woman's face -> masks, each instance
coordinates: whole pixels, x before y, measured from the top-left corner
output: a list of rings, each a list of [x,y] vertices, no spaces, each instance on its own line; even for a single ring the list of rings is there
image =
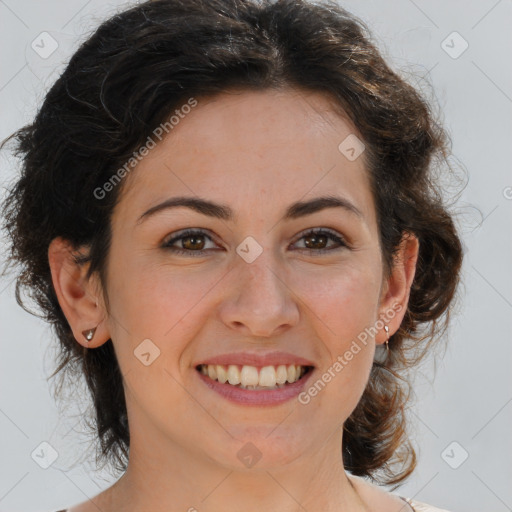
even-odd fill
[[[374,335],[363,336],[392,306],[383,272],[374,204],[363,157],[354,126],[332,111],[332,105],[324,95],[287,90],[283,91],[244,92],[203,99],[176,123],[166,138],[149,151],[127,178],[126,186],[112,216],[112,243],[109,254],[106,284],[110,304],[107,324],[124,378],[131,437],[131,452],[151,453],[154,459],[180,453],[232,468],[244,468],[257,461],[258,467],[271,468],[332,449],[327,440],[338,443],[342,424],[355,408],[367,383],[375,349]],[[214,380],[198,371],[198,365],[211,363],[210,367],[235,365],[247,381],[268,384],[288,374],[290,364],[314,367],[291,388],[289,383],[273,391],[248,389]],[[208,202],[209,207],[158,206],[177,198]],[[323,206],[314,200],[330,196],[346,206]],[[223,381],[222,371],[205,370]],[[238,371],[231,369],[230,380],[236,384]],[[386,334],[380,329],[378,342],[385,342]],[[307,392],[320,379],[317,392]]]

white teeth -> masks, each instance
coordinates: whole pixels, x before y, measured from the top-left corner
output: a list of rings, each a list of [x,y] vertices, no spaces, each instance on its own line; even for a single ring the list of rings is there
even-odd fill
[[[258,371],[256,367],[252,366],[243,366],[240,375],[240,383],[246,386],[250,386],[248,385],[254,386],[258,385],[259,381]]]
[[[236,385],[241,383],[240,378],[240,373],[237,366],[233,365],[229,365],[227,373],[228,382],[232,385]]]
[[[274,387],[276,383],[276,369],[272,366],[267,366],[260,369],[259,380],[259,386]]]
[[[296,378],[297,373],[296,368],[294,365],[290,365],[287,369],[287,378],[288,382],[293,382],[297,379]]]
[[[286,365],[280,365],[277,367],[276,376],[276,380],[277,384],[284,384],[287,380],[287,369]]]
[[[200,372],[214,380],[218,380],[221,383],[227,383],[247,389],[270,389],[283,386],[286,382],[293,383],[297,381],[305,372],[307,368],[297,365],[289,365],[267,366],[260,368],[253,366],[245,365],[240,368],[238,365],[231,365],[227,366],[219,365],[200,365]]]
[[[223,366],[217,365],[216,367],[217,375],[217,379],[220,383],[224,383],[227,382],[228,379],[227,372]],[[204,366],[205,365],[201,366],[204,367]]]

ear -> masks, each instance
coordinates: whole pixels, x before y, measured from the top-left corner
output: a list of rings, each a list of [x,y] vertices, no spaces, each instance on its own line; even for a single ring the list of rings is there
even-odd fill
[[[73,332],[75,339],[85,347],[94,348],[102,344],[110,338],[105,319],[105,307],[102,299],[101,288],[98,277],[94,275],[87,281],[86,274],[89,264],[79,263],[74,259],[79,253],[70,243],[59,236],[50,243],[48,251],[48,258],[54,287],[61,308]],[[82,332],[96,327],[93,339],[88,342]]]
[[[411,286],[414,278],[419,251],[419,242],[416,236],[411,233],[405,233],[402,238],[399,248],[395,256],[393,269],[390,276],[385,280],[381,295],[381,299],[379,309],[379,318],[389,329],[389,337],[391,337],[399,328],[407,309],[410,293]],[[381,328],[375,338],[377,344],[385,343],[388,337],[384,328]]]

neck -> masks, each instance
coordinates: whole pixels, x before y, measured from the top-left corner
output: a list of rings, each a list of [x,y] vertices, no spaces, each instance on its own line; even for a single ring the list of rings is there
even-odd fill
[[[249,468],[230,467],[201,453],[153,436],[147,436],[143,439],[131,438],[129,468],[116,484],[106,491],[102,501],[106,506],[104,510],[130,512],[149,510],[156,512],[174,510],[209,512],[221,511],[226,512],[267,509],[287,512],[344,511],[357,512],[366,510],[360,497],[344,470],[341,454],[342,433],[340,429],[326,441],[320,439],[317,446],[312,445],[309,452],[303,453],[297,458],[278,465],[265,464],[264,453],[260,462]]]

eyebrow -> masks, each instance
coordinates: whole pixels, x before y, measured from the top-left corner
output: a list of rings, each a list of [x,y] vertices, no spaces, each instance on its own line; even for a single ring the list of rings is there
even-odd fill
[[[150,208],[139,217],[136,224],[140,223],[159,212],[172,208],[183,207],[189,208],[204,215],[223,220],[230,221],[234,220],[235,216],[233,211],[229,206],[212,202],[202,198],[181,196],[168,199]],[[352,203],[347,199],[342,197],[328,195],[330,196],[323,196],[307,201],[302,201],[296,202],[289,206],[281,220],[292,220],[312,214],[328,208],[340,208],[355,215],[364,221],[364,216],[360,210]]]

